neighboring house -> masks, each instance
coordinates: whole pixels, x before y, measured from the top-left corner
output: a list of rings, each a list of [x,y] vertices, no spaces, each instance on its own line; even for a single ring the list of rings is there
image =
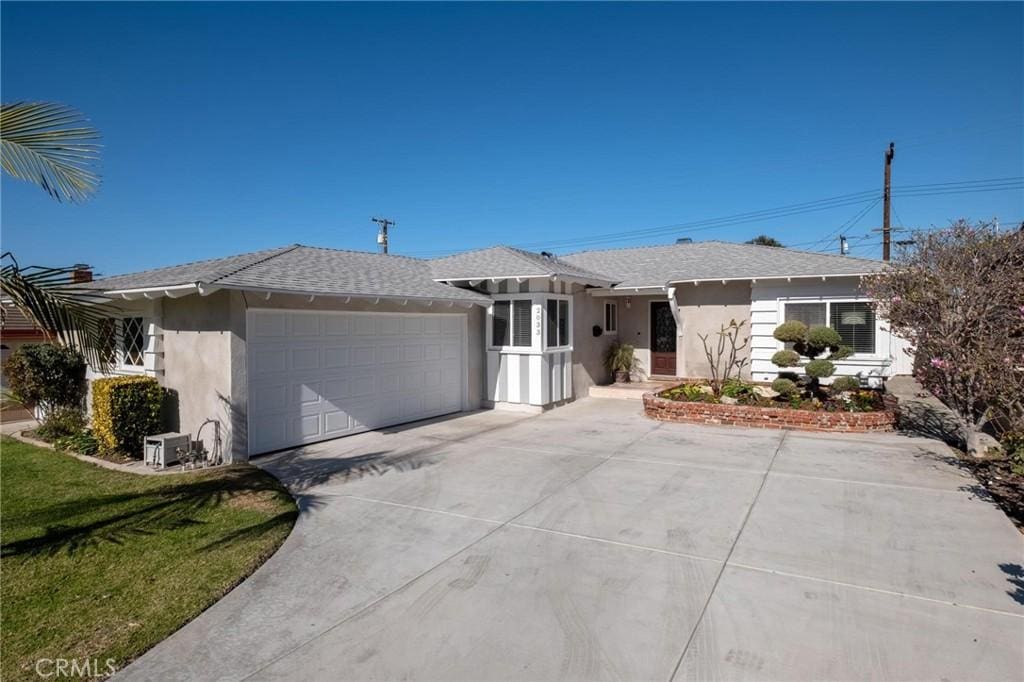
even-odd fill
[[[53,335],[41,327],[8,299],[2,299],[0,303],[0,369],[2,371],[2,365],[13,352],[23,345],[37,343],[48,343],[52,341]],[[76,283],[82,283],[91,282],[93,278],[91,269],[86,266],[77,266],[71,274],[71,282]],[[6,387],[6,380],[1,371],[0,372],[0,386]]]
[[[501,246],[430,260],[297,245],[102,279],[89,284],[119,302],[120,315],[112,322],[110,352],[117,374],[149,374],[177,393],[181,430],[194,432],[206,418],[222,423],[228,457],[237,461],[252,455],[453,412],[488,406],[538,411],[584,395],[590,386],[609,380],[602,362],[607,346],[617,340],[635,345],[641,365],[637,376],[701,377],[707,373],[699,333],[714,333],[731,319],[749,322],[752,379],[766,382],[778,374],[769,357],[782,346],[771,335],[781,320],[796,319],[835,326],[858,353],[839,364],[838,374],[905,372],[901,346],[881,325],[859,292],[859,278],[884,266],[876,261],[722,242],[697,243],[584,252],[558,258]]]

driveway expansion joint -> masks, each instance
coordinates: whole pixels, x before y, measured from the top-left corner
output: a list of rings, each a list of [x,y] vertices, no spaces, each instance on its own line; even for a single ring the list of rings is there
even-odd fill
[[[700,611],[683,649],[669,678],[669,682],[675,678],[684,659],[693,642],[697,632],[704,618],[731,557],[738,543],[768,479],[773,465],[786,440],[789,431],[783,430],[762,477],[756,492],[748,507],[734,539],[718,572],[706,599]]]

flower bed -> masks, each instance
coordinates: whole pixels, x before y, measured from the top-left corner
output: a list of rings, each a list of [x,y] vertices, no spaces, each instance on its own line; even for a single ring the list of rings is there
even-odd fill
[[[674,387],[658,394],[648,393],[643,396],[645,414],[649,417],[663,421],[700,424],[732,425],[759,428],[838,432],[865,432],[894,431],[897,420],[896,398],[888,394],[882,395],[883,409],[872,411],[815,410],[788,406],[768,406],[718,403],[706,400],[682,400],[666,398],[663,394],[672,392]]]

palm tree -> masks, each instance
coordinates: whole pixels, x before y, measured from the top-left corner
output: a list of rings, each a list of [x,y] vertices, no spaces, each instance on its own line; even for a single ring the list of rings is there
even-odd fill
[[[75,110],[60,104],[41,102],[21,102],[0,105],[0,155],[3,171],[16,178],[34,182],[58,201],[83,201],[91,197],[99,187],[100,179],[93,167],[99,158],[98,131],[85,123],[84,117]]]
[[[41,102],[21,102],[0,105],[0,163],[4,172],[15,178],[34,182],[56,200],[78,202],[86,200],[94,194],[101,181],[94,167],[99,158],[98,131],[86,124],[84,117],[75,110],[60,104]],[[62,343],[79,350],[96,368],[107,367],[109,337],[103,320],[109,313],[108,300],[95,291],[72,286],[75,267],[55,268],[33,266],[22,269],[12,254],[8,252],[0,256],[0,290],[5,302],[20,309],[42,329]]]

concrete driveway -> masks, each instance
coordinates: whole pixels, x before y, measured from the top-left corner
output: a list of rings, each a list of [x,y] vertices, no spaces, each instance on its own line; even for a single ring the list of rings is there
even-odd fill
[[[262,459],[257,463],[289,484],[303,510],[296,528],[279,552],[226,598],[122,672],[123,679],[318,679],[533,680],[559,679],[1021,680],[1024,660],[1024,548],[1023,538],[969,477],[950,464],[944,445],[900,436],[839,436],[664,424],[645,419],[637,402],[587,399],[536,417],[484,412],[391,431],[364,434]]]

